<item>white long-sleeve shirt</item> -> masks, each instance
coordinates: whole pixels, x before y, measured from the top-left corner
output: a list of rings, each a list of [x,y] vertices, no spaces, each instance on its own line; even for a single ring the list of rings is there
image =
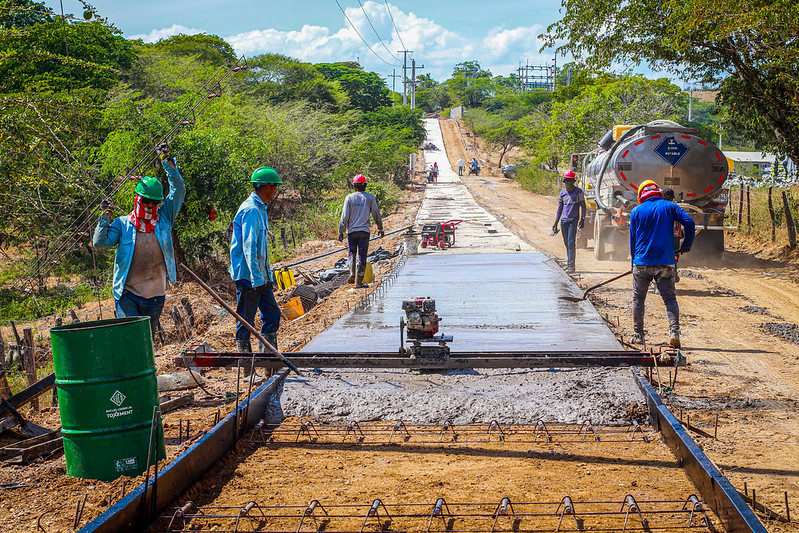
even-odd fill
[[[381,217],[377,203],[373,195],[365,192],[356,192],[347,196],[344,203],[340,220],[339,229],[340,234],[357,232],[360,231],[370,233],[370,215],[372,215],[379,230],[383,229]]]

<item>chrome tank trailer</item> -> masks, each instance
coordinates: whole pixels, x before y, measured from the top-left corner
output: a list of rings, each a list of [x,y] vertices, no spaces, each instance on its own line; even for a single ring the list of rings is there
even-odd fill
[[[697,129],[684,127],[671,121],[654,121],[644,125],[632,126],[616,126],[601,139],[599,149],[586,155],[583,161],[583,187],[589,207],[589,215],[581,244],[593,236],[596,259],[625,259],[629,253],[629,234],[627,225],[631,211],[637,204],[637,187],[646,180],[653,180],[662,188],[674,189],[676,202],[692,216],[697,226],[697,245],[706,253],[720,254],[723,250],[723,218],[728,196],[722,186],[729,172],[727,159],[716,145],[699,137]]]

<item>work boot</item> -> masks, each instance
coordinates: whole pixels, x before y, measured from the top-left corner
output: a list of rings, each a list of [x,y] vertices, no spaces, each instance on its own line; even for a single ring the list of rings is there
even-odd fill
[[[671,331],[670,334],[669,345],[675,348],[681,348],[680,334],[679,331]]]
[[[244,353],[250,353],[252,352],[250,340],[246,339],[241,340],[237,339],[236,342],[236,348],[237,352]]]
[[[635,331],[630,341],[631,344],[637,344],[644,345],[645,343],[644,335],[643,331]]]
[[[368,288],[369,285],[363,282],[364,275],[360,274],[358,274],[356,278],[356,283],[355,287],[358,288]]]
[[[276,350],[278,345],[277,337],[277,333],[265,333],[263,336]],[[259,351],[262,353],[272,353],[266,346],[266,345],[259,341]]]
[[[355,281],[356,275],[356,268],[354,263],[351,263],[349,267],[350,273],[347,283],[352,285]]]

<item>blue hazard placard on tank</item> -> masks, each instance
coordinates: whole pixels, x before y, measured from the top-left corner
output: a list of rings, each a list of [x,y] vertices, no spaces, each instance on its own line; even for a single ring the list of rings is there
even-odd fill
[[[684,156],[689,150],[688,146],[677,141],[675,137],[671,136],[666,138],[653,150],[664,159],[668,163],[672,166],[675,166]]]

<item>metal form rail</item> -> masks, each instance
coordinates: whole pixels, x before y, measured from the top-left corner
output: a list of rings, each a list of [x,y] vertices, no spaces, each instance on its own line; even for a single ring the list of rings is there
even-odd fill
[[[452,370],[466,368],[563,368],[586,367],[618,367],[635,366],[652,367],[663,366],[674,367],[684,362],[683,356],[677,350],[660,353],[629,351],[544,352],[539,351],[521,352],[465,352],[453,353],[447,358],[412,358],[398,353],[380,352],[365,353],[351,352],[297,352],[283,354],[299,368],[355,368]],[[253,362],[256,367],[269,368],[284,368],[284,363],[274,356],[262,354],[227,352],[204,352],[186,351],[184,356],[174,359],[175,364],[181,366],[188,365],[194,367],[225,367],[232,368]]]

